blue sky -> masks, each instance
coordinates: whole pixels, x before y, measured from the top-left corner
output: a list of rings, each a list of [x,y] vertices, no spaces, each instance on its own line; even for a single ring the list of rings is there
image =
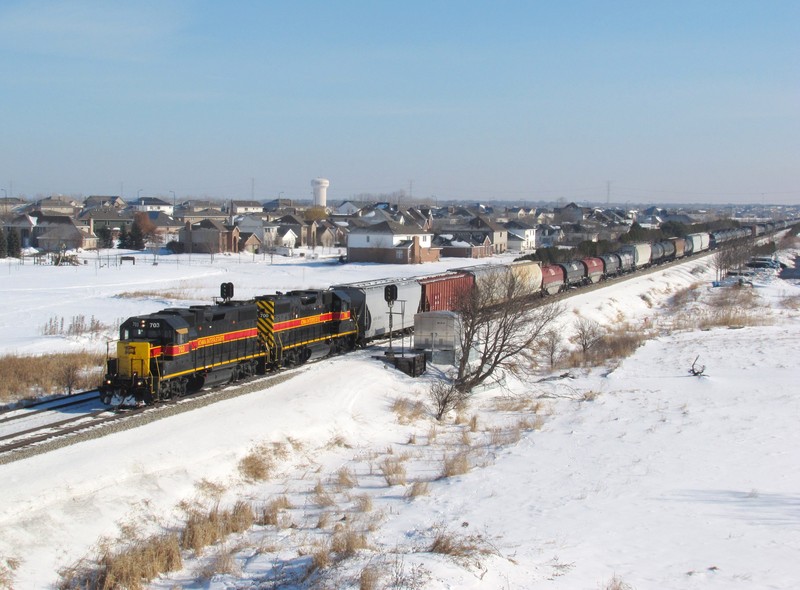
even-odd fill
[[[5,0],[0,6],[0,183],[9,194],[109,194],[246,198],[309,197],[314,176],[330,178],[329,199],[345,199],[361,193],[411,192],[415,198],[605,201],[609,188],[612,202],[800,203],[800,2],[773,0],[493,2],[219,1],[202,0],[22,2]]]

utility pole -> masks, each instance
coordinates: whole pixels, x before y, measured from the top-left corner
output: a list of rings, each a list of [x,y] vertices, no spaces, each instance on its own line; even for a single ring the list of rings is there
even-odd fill
[[[610,195],[611,185],[611,181],[607,181],[606,184],[606,193],[607,193],[606,197],[607,199],[606,201],[607,207],[610,203]]]

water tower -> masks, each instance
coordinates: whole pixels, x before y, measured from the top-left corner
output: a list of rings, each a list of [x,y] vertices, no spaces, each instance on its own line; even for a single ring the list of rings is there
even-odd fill
[[[327,189],[330,183],[328,179],[322,178],[316,178],[311,181],[314,194],[314,206],[324,208],[326,207]]]

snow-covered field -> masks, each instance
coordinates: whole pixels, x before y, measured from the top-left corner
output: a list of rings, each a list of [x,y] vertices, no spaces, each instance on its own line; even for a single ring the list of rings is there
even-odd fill
[[[137,428],[0,467],[0,570],[13,559],[13,588],[46,588],[58,583],[58,570],[89,554],[100,539],[181,526],[186,504],[228,507],[241,498],[259,506],[285,496],[291,507],[283,511],[279,525],[257,525],[196,556],[185,552],[182,569],[152,583],[154,588],[358,588],[363,570],[379,572],[377,588],[606,588],[614,581],[631,588],[796,588],[800,583],[800,478],[797,379],[800,348],[800,312],[784,303],[800,294],[799,285],[765,274],[754,285],[766,326],[662,333],[616,367],[573,372],[574,378],[516,383],[478,393],[464,417],[437,424],[426,413],[414,413],[414,401],[426,402],[427,376],[416,380],[382,365],[373,349],[313,364],[280,385]],[[422,266],[341,265],[325,259],[229,257],[162,257],[142,256],[136,265],[110,266],[108,257],[91,255],[84,266],[54,268],[2,262],[1,351],[22,354],[86,348],[105,350],[104,338],[42,336],[42,328],[50,318],[93,317],[105,324],[167,306],[208,302],[223,281],[236,284],[236,297],[380,277],[425,274],[465,264],[457,260]],[[664,326],[662,305],[680,289],[699,282],[700,301],[710,295],[713,272],[697,261],[571,298],[564,319],[565,335],[576,313],[610,324],[623,318],[633,326]],[[366,547],[305,579],[312,557],[335,535],[347,530],[365,535]],[[273,450],[273,470],[266,481],[245,481],[238,462],[258,448]],[[437,537],[461,548],[460,556],[428,551]],[[204,570],[214,561],[235,573],[204,578]],[[693,377],[686,372],[698,354],[707,376]],[[462,475],[441,476],[458,459],[470,468]],[[396,466],[396,486],[387,484],[389,467]]]

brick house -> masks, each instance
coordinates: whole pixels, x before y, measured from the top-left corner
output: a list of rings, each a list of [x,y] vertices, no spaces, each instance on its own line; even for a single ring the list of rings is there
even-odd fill
[[[433,245],[433,234],[415,226],[409,227],[405,225],[390,221],[384,221],[377,224],[366,227],[352,229],[348,235],[347,244],[347,256],[349,262],[373,262],[393,264],[414,264],[438,261],[440,257],[440,249]]]

